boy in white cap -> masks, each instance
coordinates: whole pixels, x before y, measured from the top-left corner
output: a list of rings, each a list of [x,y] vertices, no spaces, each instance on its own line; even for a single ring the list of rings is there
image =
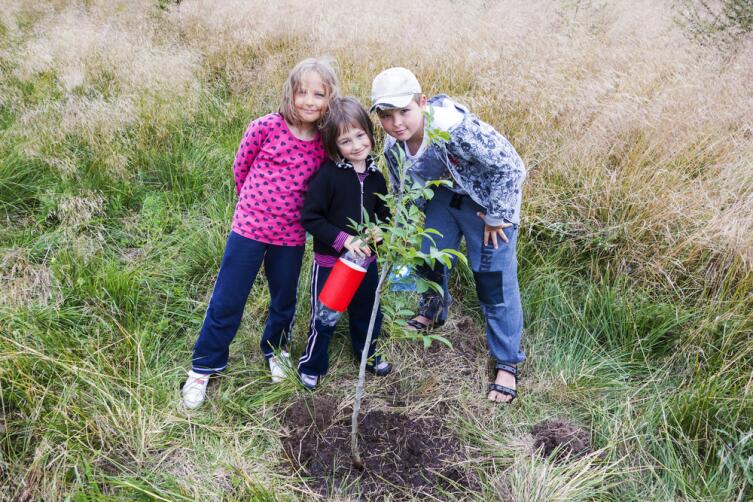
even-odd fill
[[[373,79],[370,112],[376,111],[386,133],[385,154],[393,188],[397,188],[402,169],[414,182],[421,184],[435,180],[449,180],[452,186],[436,187],[434,197],[428,201],[417,201],[425,213],[425,227],[437,229],[443,236],[422,242],[422,252],[429,252],[430,247],[459,249],[461,237],[465,237],[468,260],[473,271],[477,293],[486,320],[488,348],[496,363],[496,375],[488,390],[487,399],[497,402],[511,402],[516,397],[517,365],[526,358],[520,347],[523,319],[517,276],[516,245],[520,213],[524,164],[511,144],[491,126],[442,93],[427,100],[415,75],[409,69],[394,67],[382,72]],[[422,295],[419,305],[419,315],[407,322],[415,329],[427,330],[444,323],[451,298],[447,290],[448,270],[439,265],[433,269],[424,268],[417,271],[423,276],[443,285],[444,297],[431,290]],[[449,141],[430,142],[426,129],[428,116],[431,128],[449,133]]]

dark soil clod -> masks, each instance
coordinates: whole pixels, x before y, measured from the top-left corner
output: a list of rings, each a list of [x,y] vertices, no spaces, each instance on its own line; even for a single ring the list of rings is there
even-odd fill
[[[556,419],[542,421],[533,426],[531,431],[534,439],[534,447],[545,458],[549,458],[554,452],[554,460],[560,462],[572,457],[579,457],[592,453],[591,441],[589,432],[565,420]]]
[[[285,423],[290,432],[283,440],[284,449],[295,468],[301,468],[312,478],[311,485],[319,494],[329,496],[349,486],[347,495],[373,500],[400,493],[420,494],[461,493],[480,487],[475,475],[464,470],[457,464],[463,460],[461,444],[443,429],[440,421],[432,418],[412,419],[401,413],[375,410],[362,414],[359,429],[359,442],[364,467],[362,471],[353,467],[350,448],[350,410],[338,411],[331,398],[323,397],[307,402],[298,402],[286,412]]]

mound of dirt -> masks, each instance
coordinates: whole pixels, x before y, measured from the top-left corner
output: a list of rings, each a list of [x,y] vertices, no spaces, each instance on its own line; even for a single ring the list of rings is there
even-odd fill
[[[295,468],[302,468],[312,479],[311,487],[324,496],[340,493],[372,500],[402,494],[423,495],[435,495],[439,493],[460,493],[480,488],[477,477],[460,467],[462,449],[460,443],[445,431],[439,421],[433,418],[412,419],[401,413],[375,410],[362,414],[359,429],[359,444],[365,468],[362,472],[352,467],[350,444],[350,418],[352,411],[348,409],[338,411],[333,399],[325,396],[296,403],[288,409],[284,419],[289,433],[283,440],[284,449]]]
[[[534,447],[545,459],[555,454],[554,461],[562,461],[572,457],[578,457],[586,455],[592,452],[591,441],[589,432],[565,420],[556,419],[542,421],[533,426],[531,431],[534,439]]]

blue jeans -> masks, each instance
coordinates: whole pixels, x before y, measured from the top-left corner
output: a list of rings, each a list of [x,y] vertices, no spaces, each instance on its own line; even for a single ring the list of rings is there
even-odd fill
[[[260,344],[265,357],[270,358],[275,350],[286,348],[291,334],[297,299],[297,287],[305,246],[281,246],[262,243],[230,232],[218,275],[201,330],[193,350],[192,369],[197,373],[210,374],[225,369],[228,362],[230,344],[236,335],[247,299],[262,262],[270,292],[270,304],[267,318]]]
[[[312,272],[311,297],[311,318],[306,349],[299,361],[298,370],[302,373],[319,376],[327,373],[329,364],[328,349],[331,338],[335,330],[336,325],[328,326],[316,319],[316,312],[320,305],[318,297],[332,269],[319,266],[314,262]],[[359,361],[363,352],[366,339],[378,281],[377,263],[372,261],[365,276],[348,307],[350,333],[354,357]],[[380,333],[383,316],[379,309],[376,316],[372,339],[369,349],[369,357],[374,356],[377,340]],[[369,365],[375,365],[379,363],[379,356],[369,361]]]
[[[434,236],[434,243],[428,239],[423,240],[421,250],[428,253],[431,247],[459,249],[461,237],[466,239],[467,257],[474,276],[476,290],[486,321],[487,344],[492,357],[499,363],[517,364],[525,360],[525,354],[520,348],[523,318],[517,275],[516,243],[518,226],[514,225],[503,230],[509,241],[506,245],[498,236],[498,250],[490,242],[488,246],[483,245],[484,223],[476,214],[486,210],[466,195],[458,195],[444,187],[438,187],[425,209],[426,218],[424,226],[441,232],[442,236]],[[447,309],[451,300],[447,287],[449,271],[439,263],[433,270],[423,266],[416,270],[419,274],[442,285],[444,296],[430,290],[423,294],[420,302],[419,313],[433,320],[444,320],[447,316]]]

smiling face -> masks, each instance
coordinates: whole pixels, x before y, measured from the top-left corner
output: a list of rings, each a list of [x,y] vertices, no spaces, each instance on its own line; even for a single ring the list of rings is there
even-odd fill
[[[313,71],[309,71],[302,75],[299,85],[294,91],[293,104],[296,113],[301,123],[307,125],[314,125],[320,120],[326,111],[328,99],[328,93],[325,84],[319,74]]]
[[[370,152],[373,146],[368,134],[364,130],[357,126],[351,125],[338,136],[336,142],[338,151],[342,157],[355,165],[364,161]]]
[[[374,146],[373,129],[373,124],[367,112],[356,98],[352,97],[334,98],[329,104],[326,118],[321,128],[322,143],[328,156],[333,160],[344,158],[356,164],[362,164]]]
[[[409,141],[423,135],[424,117],[423,113],[426,101],[425,96],[422,96],[419,103],[412,99],[406,107],[401,108],[377,110],[380,122],[386,133],[393,137],[399,141]]]

